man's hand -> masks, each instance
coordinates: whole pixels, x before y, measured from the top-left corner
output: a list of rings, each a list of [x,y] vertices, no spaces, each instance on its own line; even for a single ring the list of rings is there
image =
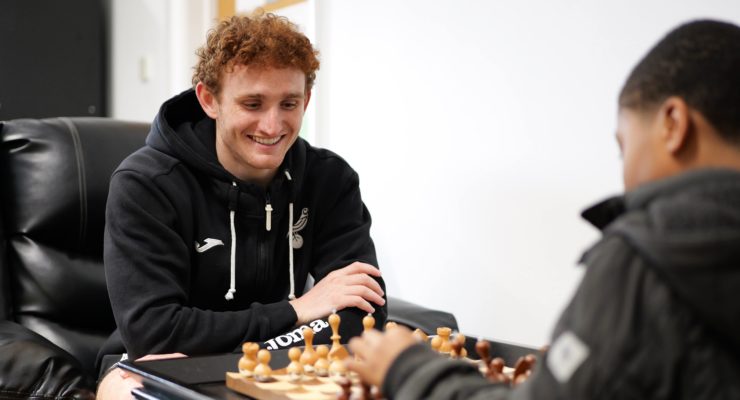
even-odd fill
[[[133,400],[132,390],[143,386],[137,378],[133,377],[126,371],[120,368],[116,368],[108,373],[107,373],[99,384],[96,396],[97,400]],[[137,361],[144,361],[166,359],[188,357],[184,354],[180,353],[172,353],[168,354],[155,354],[147,355],[136,360]]]
[[[361,337],[355,337],[349,342],[349,346],[353,353],[358,356],[359,360],[348,359],[347,364],[349,369],[358,373],[362,381],[376,386],[380,388],[393,361],[407,348],[417,343],[410,330],[402,326],[397,326],[387,330],[385,334],[373,329],[364,333]]]
[[[290,301],[297,315],[299,325],[328,315],[334,310],[339,310],[349,307],[355,307],[372,314],[375,310],[371,302],[381,306],[385,304],[383,297],[384,293],[377,281],[371,277],[381,277],[380,270],[369,264],[359,262],[355,262],[348,266],[331,272],[301,297]]]

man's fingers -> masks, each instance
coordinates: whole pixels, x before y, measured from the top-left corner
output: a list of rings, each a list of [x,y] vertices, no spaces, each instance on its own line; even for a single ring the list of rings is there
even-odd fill
[[[367,301],[361,297],[359,296],[353,296],[348,305],[353,307],[358,308],[372,315],[375,311],[374,307]]]
[[[379,269],[369,264],[360,262],[355,262],[347,266],[339,269],[332,272],[332,274],[337,273],[335,274],[344,275],[357,274],[362,273],[377,277],[381,277],[381,273]]]
[[[345,277],[343,283],[347,285],[360,286],[364,287],[372,291],[377,294],[377,296],[381,297],[385,294],[377,281],[365,274],[358,274]]]
[[[348,346],[352,352],[362,358],[364,351],[363,339],[360,337],[354,337],[349,341]]]
[[[358,296],[367,301],[372,302],[376,304],[381,306],[385,304],[385,300],[379,295],[375,292],[363,286],[354,286],[349,289],[349,294],[356,296]]]

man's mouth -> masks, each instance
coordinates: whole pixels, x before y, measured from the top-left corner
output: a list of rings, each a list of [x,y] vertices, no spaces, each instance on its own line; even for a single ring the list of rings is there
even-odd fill
[[[249,138],[258,143],[264,145],[273,145],[280,141],[282,138],[282,136],[278,136],[273,138],[269,138],[253,136],[249,135]]]

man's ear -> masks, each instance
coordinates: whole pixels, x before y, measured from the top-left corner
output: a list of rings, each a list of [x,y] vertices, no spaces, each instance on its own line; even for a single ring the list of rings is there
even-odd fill
[[[660,125],[662,132],[662,139],[667,151],[675,155],[686,146],[689,140],[691,122],[689,113],[690,109],[686,103],[681,97],[673,96],[665,100],[661,106],[659,111]]]
[[[311,99],[312,91],[311,89],[308,89],[306,92],[304,104],[304,112],[305,112],[308,106],[310,99]]]
[[[219,111],[219,106],[217,97],[209,90],[203,82],[198,82],[195,88],[195,92],[198,100],[201,106],[204,111],[209,117],[213,119],[217,119]]]

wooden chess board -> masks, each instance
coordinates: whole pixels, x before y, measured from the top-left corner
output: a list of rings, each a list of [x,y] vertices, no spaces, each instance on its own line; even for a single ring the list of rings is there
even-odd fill
[[[259,400],[296,400],[300,399],[323,400],[335,400],[342,392],[342,388],[329,377],[305,376],[299,384],[291,383],[285,369],[274,371],[270,382],[259,382],[254,379],[235,372],[226,372],[226,387]],[[362,390],[357,379],[353,379],[352,391],[354,396],[359,396]]]

